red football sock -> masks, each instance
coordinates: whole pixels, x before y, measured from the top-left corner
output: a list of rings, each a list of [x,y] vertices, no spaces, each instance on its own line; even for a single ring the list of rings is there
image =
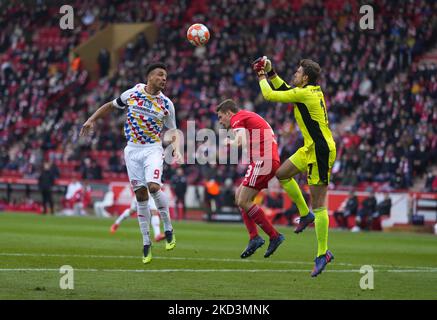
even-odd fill
[[[263,210],[258,205],[254,204],[248,211],[247,213],[250,218],[259,226],[260,226],[265,233],[269,235],[270,239],[276,238],[279,234],[273,226],[267,219]]]
[[[240,211],[245,225],[249,233],[251,239],[256,238],[254,237],[258,236],[258,232],[256,224],[248,215],[244,209],[240,208]]]

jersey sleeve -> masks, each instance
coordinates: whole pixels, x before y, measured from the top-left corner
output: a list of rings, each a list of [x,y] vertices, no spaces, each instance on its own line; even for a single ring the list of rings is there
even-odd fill
[[[290,103],[301,102],[302,98],[302,92],[301,88],[290,88],[286,90],[282,91],[278,90],[273,90],[266,79],[262,79],[259,83],[261,90],[263,96],[266,100],[276,102]]]
[[[130,95],[136,91],[136,86],[132,88],[125,91],[117,98],[112,101],[113,106],[119,109],[123,109],[125,108],[127,104],[127,100],[129,99]]]
[[[284,80],[277,75],[270,79],[270,81],[272,84],[274,89],[276,90],[280,90],[282,91],[287,90],[291,88]]]
[[[166,117],[164,123],[167,128],[172,129],[176,129],[176,121],[175,110],[174,105],[170,99],[169,102],[169,113]]]

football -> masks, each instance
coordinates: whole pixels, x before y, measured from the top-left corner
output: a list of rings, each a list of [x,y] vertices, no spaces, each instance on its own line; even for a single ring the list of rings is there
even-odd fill
[[[206,45],[210,38],[210,33],[208,29],[205,25],[197,23],[190,26],[187,31],[187,38],[190,43],[195,46],[202,46]]]

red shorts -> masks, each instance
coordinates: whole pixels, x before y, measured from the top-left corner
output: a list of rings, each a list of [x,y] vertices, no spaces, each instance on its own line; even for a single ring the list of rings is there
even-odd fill
[[[268,187],[268,182],[274,177],[276,172],[280,166],[280,162],[275,160],[269,161],[257,161],[251,162],[247,169],[246,174],[242,183],[242,186],[249,187],[258,190],[264,189]]]

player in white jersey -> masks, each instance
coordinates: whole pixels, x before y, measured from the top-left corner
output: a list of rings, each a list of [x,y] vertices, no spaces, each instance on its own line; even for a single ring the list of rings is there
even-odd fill
[[[153,199],[149,197],[149,202],[148,200],[149,207],[151,214],[151,223],[154,235],[155,242],[158,242],[164,239],[165,235],[161,233],[159,212],[157,209]],[[131,203],[130,207],[124,210],[122,214],[119,216],[111,227],[110,230],[111,233],[115,233],[123,221],[128,218],[133,214],[137,212],[137,202],[135,197],[133,197]]]
[[[149,65],[146,70],[147,84],[139,83],[132,88],[122,93],[120,97],[101,106],[84,124],[80,132],[81,136],[88,134],[94,128],[96,120],[105,116],[116,108],[123,109],[127,108],[127,117],[124,130],[128,145],[124,148],[125,160],[130,182],[136,196],[138,219],[143,238],[143,263],[148,263],[152,261],[151,244],[149,235],[150,223],[150,211],[148,205],[149,192],[155,202],[163,222],[166,239],[166,250],[171,250],[175,247],[176,242],[169,214],[169,202],[168,198],[161,189],[161,181],[163,166],[163,149],[161,139],[161,135],[164,125],[171,130],[173,137],[172,141],[175,160],[180,162],[181,156],[178,149],[179,139],[176,128],[175,112],[173,102],[161,92],[166,86],[167,68],[165,64],[158,62]]]

